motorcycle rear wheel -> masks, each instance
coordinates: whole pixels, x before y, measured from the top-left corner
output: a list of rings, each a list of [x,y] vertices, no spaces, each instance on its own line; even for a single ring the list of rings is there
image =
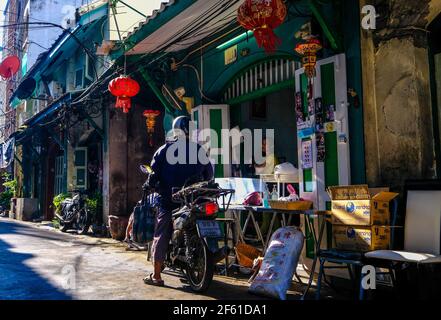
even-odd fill
[[[186,275],[190,286],[193,291],[199,293],[206,291],[211,283],[213,278],[214,272],[214,265],[213,258],[212,254],[202,239],[198,239],[196,242],[197,247],[196,249],[195,256],[198,257],[197,259],[195,268],[191,268],[190,266],[187,266],[186,271]]]

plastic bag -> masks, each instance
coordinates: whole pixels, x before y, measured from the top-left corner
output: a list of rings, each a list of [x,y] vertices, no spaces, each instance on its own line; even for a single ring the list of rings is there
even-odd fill
[[[273,235],[258,274],[252,283],[249,289],[250,293],[261,295],[282,300],[286,300],[286,293],[289,288],[303,248],[304,238],[302,231],[295,227],[285,227],[277,230]]]
[[[155,224],[155,211],[158,205],[159,200],[157,194],[151,194],[151,195],[143,197],[143,200],[138,203],[134,210],[133,215],[132,241],[138,244],[145,244],[153,240]]]

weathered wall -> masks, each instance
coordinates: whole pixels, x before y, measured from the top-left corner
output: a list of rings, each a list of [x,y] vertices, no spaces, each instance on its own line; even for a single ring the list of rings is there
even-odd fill
[[[127,123],[127,116],[111,107],[110,114],[108,136],[109,141],[108,152],[106,159],[108,162],[108,193],[105,197],[105,201],[108,200],[109,207],[105,215],[126,216],[127,214],[127,200],[128,192],[127,187],[128,163],[128,153],[127,132],[128,128]]]
[[[145,119],[142,114],[146,108],[141,104],[137,104],[135,100],[128,115],[123,114],[121,110],[115,110],[112,105],[110,109],[108,152],[104,156],[104,172],[106,172],[106,166],[108,166],[108,174],[104,178],[104,200],[105,204],[104,211],[105,220],[108,215],[129,216],[137,202],[141,199],[142,193],[142,186],[147,178],[139,171],[139,166],[143,164],[150,164],[153,154],[164,141],[163,131],[160,117],[158,120],[156,130],[154,137],[154,145],[151,149],[148,144],[146,125]]]
[[[441,10],[441,0],[432,0],[430,1],[429,10],[429,14],[427,18],[427,24],[429,24],[440,14]]]
[[[162,119],[158,117],[155,133],[153,138],[155,143],[153,147],[148,146],[148,138],[146,126],[146,119],[143,115],[143,112],[148,108],[144,108],[142,104],[136,104],[132,109],[129,116],[128,141],[128,164],[129,168],[128,181],[128,212],[130,213],[133,208],[141,198],[142,192],[142,186],[146,180],[146,176],[139,171],[139,166],[143,164],[150,164],[154,153],[163,142],[164,140],[164,132],[162,126]],[[140,102],[142,99],[138,99]]]
[[[369,31],[362,30],[362,51],[365,131],[367,176],[368,181],[372,186],[388,185],[395,187],[401,186],[406,179],[432,178],[435,174],[435,162],[432,125],[427,34],[425,30],[429,14],[429,0],[382,0],[375,3],[379,18],[377,22],[377,30]],[[372,3],[372,1],[360,0],[361,6]]]

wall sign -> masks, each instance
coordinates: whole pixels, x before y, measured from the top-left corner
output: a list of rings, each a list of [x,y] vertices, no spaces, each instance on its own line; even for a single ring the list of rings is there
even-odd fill
[[[313,149],[312,140],[306,140],[302,141],[302,168],[305,169],[309,169],[313,168]]]
[[[298,130],[298,135],[301,139],[309,137],[313,135],[314,133],[314,128],[308,126],[308,127],[303,128]],[[306,125],[306,121],[304,124]]]
[[[237,45],[234,46],[229,48],[225,50],[224,54],[225,58],[225,65],[228,65],[237,61],[238,53],[238,49]]]

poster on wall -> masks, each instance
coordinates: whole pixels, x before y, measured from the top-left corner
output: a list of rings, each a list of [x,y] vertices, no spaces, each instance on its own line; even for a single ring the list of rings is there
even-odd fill
[[[326,107],[326,122],[331,122],[335,121],[335,106],[333,105],[329,105],[327,106]]]
[[[315,123],[316,123],[315,127],[315,131],[318,133],[325,131],[324,130],[324,117],[322,113],[318,113],[320,114],[316,114],[315,119]]]
[[[315,99],[315,112],[316,116],[318,114],[323,114],[323,109],[322,98],[319,98]]]
[[[318,132],[324,132],[324,127],[325,119],[323,109],[322,100],[321,98],[317,98],[316,100],[315,98],[315,131]]]
[[[317,155],[317,162],[324,162],[326,158],[325,138],[325,137],[323,133],[318,133],[317,135],[316,133],[316,137]]]
[[[306,140],[302,141],[302,168],[305,169],[309,169],[313,168],[313,149],[312,140]]]
[[[308,104],[308,114],[309,116],[313,116],[315,112],[315,100],[313,99],[309,99]]]
[[[297,92],[295,98],[295,107],[297,124],[300,124],[304,122],[305,120],[305,118],[303,112],[302,101],[302,97],[300,92]]]

